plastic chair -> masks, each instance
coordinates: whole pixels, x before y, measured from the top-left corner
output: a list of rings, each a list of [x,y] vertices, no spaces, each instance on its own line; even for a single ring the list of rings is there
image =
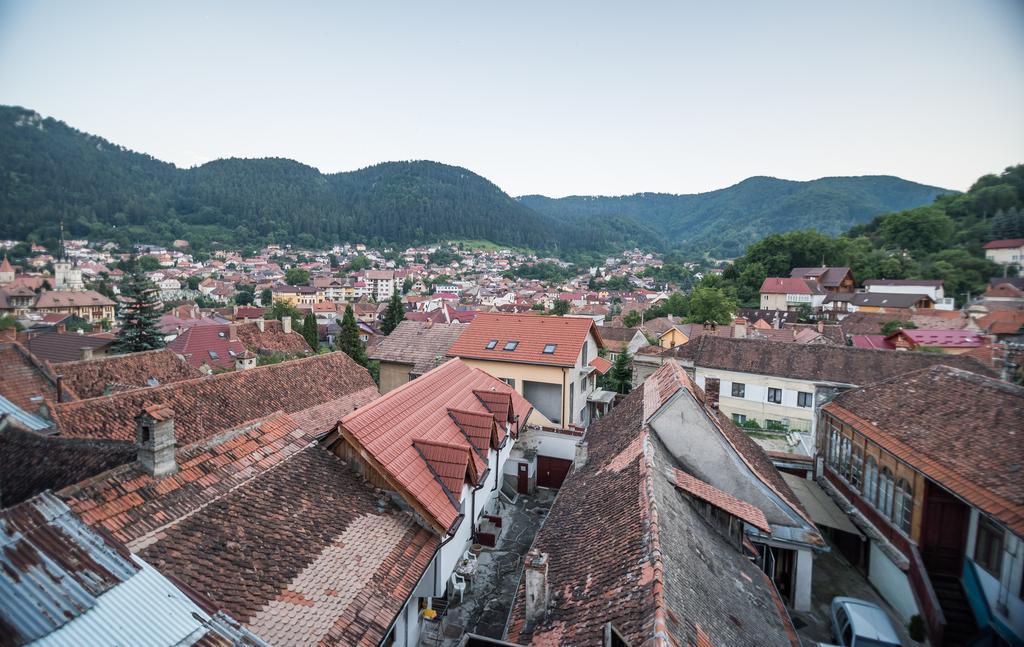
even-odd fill
[[[453,590],[459,594],[460,600],[460,605],[462,604],[465,590],[466,590],[466,582],[464,578],[453,572],[451,579]]]

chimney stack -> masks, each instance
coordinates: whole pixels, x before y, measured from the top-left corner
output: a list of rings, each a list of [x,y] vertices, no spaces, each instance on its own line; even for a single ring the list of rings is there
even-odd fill
[[[744,317],[739,317],[734,320],[734,338],[747,338],[747,321]]]
[[[531,549],[524,558],[525,582],[525,591],[526,621],[528,625],[535,625],[543,618],[547,610],[549,596],[548,577],[548,554]]]
[[[286,334],[290,334],[292,331],[292,321],[290,316],[282,316],[281,321],[283,332]]]
[[[238,327],[236,323],[232,322],[228,324],[229,329],[228,333],[228,337],[229,341],[237,341],[238,339],[237,331]]]
[[[176,442],[174,427],[174,411],[166,406],[158,405],[148,405],[136,416],[137,430],[138,461],[146,472],[152,476],[159,478],[176,473],[178,469],[175,452]]]
[[[580,442],[575,446],[574,465],[574,469],[581,469],[586,465],[588,458],[588,444],[585,442]]]
[[[265,332],[265,321],[262,317],[258,319],[257,318],[256,323],[258,328],[261,333]]]
[[[824,329],[824,320],[820,319],[817,322],[817,331],[819,334],[823,333]]]
[[[706,405],[713,410],[718,410],[719,406],[720,388],[720,378],[705,377],[705,385]]]
[[[93,347],[81,347],[81,360],[89,360],[93,359]]]

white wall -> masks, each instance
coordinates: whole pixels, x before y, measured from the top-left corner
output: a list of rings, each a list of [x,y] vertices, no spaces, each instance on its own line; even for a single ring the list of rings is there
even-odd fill
[[[869,580],[898,614],[901,622],[907,624],[912,616],[920,614],[908,576],[900,569],[883,553],[878,549],[876,543],[871,540],[870,545],[869,568]]]

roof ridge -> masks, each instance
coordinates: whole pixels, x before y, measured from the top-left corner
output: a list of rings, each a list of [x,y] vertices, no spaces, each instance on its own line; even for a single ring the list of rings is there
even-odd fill
[[[647,504],[647,521],[650,541],[648,554],[652,567],[652,594],[654,598],[654,610],[651,629],[651,636],[656,645],[668,645],[668,604],[665,597],[665,564],[661,546],[659,513],[655,490],[654,477],[656,473],[654,462],[654,456],[648,424],[644,421],[641,426],[642,442],[642,456],[639,462],[640,476],[643,481],[643,497]]]
[[[341,421],[350,420],[365,412],[373,409],[382,403],[399,396],[395,395],[403,393],[403,387],[414,382],[410,381],[392,390],[364,406],[354,410],[344,416]],[[455,366],[454,362],[463,363],[458,357],[453,357],[431,370],[432,373],[443,369],[450,370],[449,366]]]

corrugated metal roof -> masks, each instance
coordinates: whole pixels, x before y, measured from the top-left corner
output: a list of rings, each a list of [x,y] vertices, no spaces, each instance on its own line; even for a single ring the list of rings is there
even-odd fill
[[[50,423],[41,417],[26,411],[22,409],[6,398],[0,395],[0,418],[7,414],[22,426],[33,431],[41,431],[51,427]]]

